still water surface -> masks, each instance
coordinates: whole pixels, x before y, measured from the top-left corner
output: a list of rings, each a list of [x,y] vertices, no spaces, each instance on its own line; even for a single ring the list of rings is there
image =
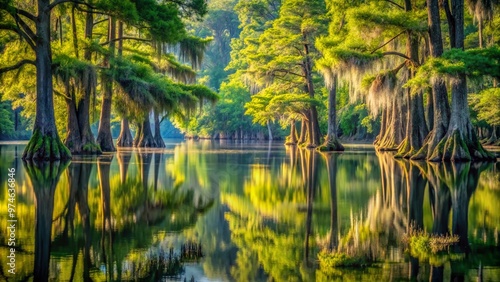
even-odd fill
[[[94,158],[75,157],[71,163],[39,164],[23,163],[20,158],[25,144],[0,143],[0,226],[0,280],[32,280],[36,277],[47,277],[52,281],[188,280],[201,281],[398,281],[411,279],[445,281],[456,278],[467,281],[477,281],[479,273],[483,281],[500,281],[500,164],[453,164],[441,165],[395,160],[389,153],[378,154],[369,146],[347,146],[346,153],[325,155],[310,151],[285,147],[280,144],[201,142],[170,142],[163,150],[124,150]],[[438,254],[411,255],[404,240],[409,225],[438,234],[452,233],[462,235],[459,243]],[[6,193],[9,168],[16,168],[16,276],[8,274],[7,215],[8,197]],[[377,263],[359,268],[323,269],[318,262],[318,253],[324,249],[365,256]],[[162,262],[164,271],[156,271]]]

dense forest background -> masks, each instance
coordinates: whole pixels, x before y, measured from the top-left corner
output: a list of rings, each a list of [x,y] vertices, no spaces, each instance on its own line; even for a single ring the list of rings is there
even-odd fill
[[[494,158],[482,146],[498,144],[500,118],[499,57],[500,20],[497,0],[392,1],[380,0],[355,1],[253,0],[218,0],[162,1],[140,0],[32,1],[4,1],[0,2],[0,73],[2,78],[0,113],[0,139],[32,139],[24,156],[51,159],[65,155],[65,146],[73,154],[116,150],[113,138],[118,138],[117,146],[163,147],[162,137],[218,138],[225,139],[286,139],[286,144],[299,144],[331,150],[342,150],[337,135],[344,140],[374,140],[378,150],[398,150],[398,156],[432,160],[465,160]],[[42,76],[43,70],[52,74],[50,90]],[[54,115],[54,131],[49,121],[51,110]],[[51,142],[65,144],[57,150]],[[43,64],[41,58],[45,56],[51,59]]]

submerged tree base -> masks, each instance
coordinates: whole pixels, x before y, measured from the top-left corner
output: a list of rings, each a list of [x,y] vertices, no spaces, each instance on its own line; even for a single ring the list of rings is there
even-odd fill
[[[397,158],[404,158],[408,159],[415,155],[418,152],[413,146],[412,147],[408,138],[404,138],[406,139],[399,145],[398,150],[394,157]]]
[[[326,140],[322,145],[317,148],[317,150],[322,152],[335,151],[343,151],[345,150],[343,146],[338,140],[339,139],[329,139],[331,140]]]
[[[33,135],[25,149],[22,158],[24,160],[47,161],[67,160],[71,159],[71,153],[68,148],[64,145],[56,134],[49,135],[45,135],[38,129],[36,129],[33,134]]]
[[[462,138],[460,133],[458,130],[454,130],[451,134],[441,140],[433,151],[428,160],[433,162],[446,161],[460,162],[475,161],[486,161],[495,160],[494,156],[483,148],[479,141],[471,142],[467,142]]]
[[[411,160],[425,160],[433,162],[446,162],[450,161],[455,162],[482,161],[493,161],[497,158],[493,154],[484,149],[480,142],[477,140],[464,140],[460,133],[456,128],[451,134],[447,135],[440,140],[434,147],[431,141],[426,141],[422,148],[417,152],[411,156]]]

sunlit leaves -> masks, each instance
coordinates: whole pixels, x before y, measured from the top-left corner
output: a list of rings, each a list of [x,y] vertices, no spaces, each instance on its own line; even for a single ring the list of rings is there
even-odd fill
[[[469,96],[469,102],[476,111],[478,111],[478,118],[485,121],[490,124],[494,126],[500,126],[500,107],[497,105],[500,105],[500,88],[490,88],[482,91],[480,93]]]

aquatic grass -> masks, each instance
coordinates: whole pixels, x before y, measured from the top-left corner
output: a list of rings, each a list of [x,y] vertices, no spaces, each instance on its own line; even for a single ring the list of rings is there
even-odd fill
[[[431,234],[421,229],[411,226],[408,231],[403,237],[403,241],[407,246],[407,250],[412,257],[416,257],[421,261],[427,261],[432,265],[438,266],[442,265],[448,261],[454,261],[463,259],[466,254],[451,252],[450,247],[458,243],[459,239],[459,235],[439,234]]]

